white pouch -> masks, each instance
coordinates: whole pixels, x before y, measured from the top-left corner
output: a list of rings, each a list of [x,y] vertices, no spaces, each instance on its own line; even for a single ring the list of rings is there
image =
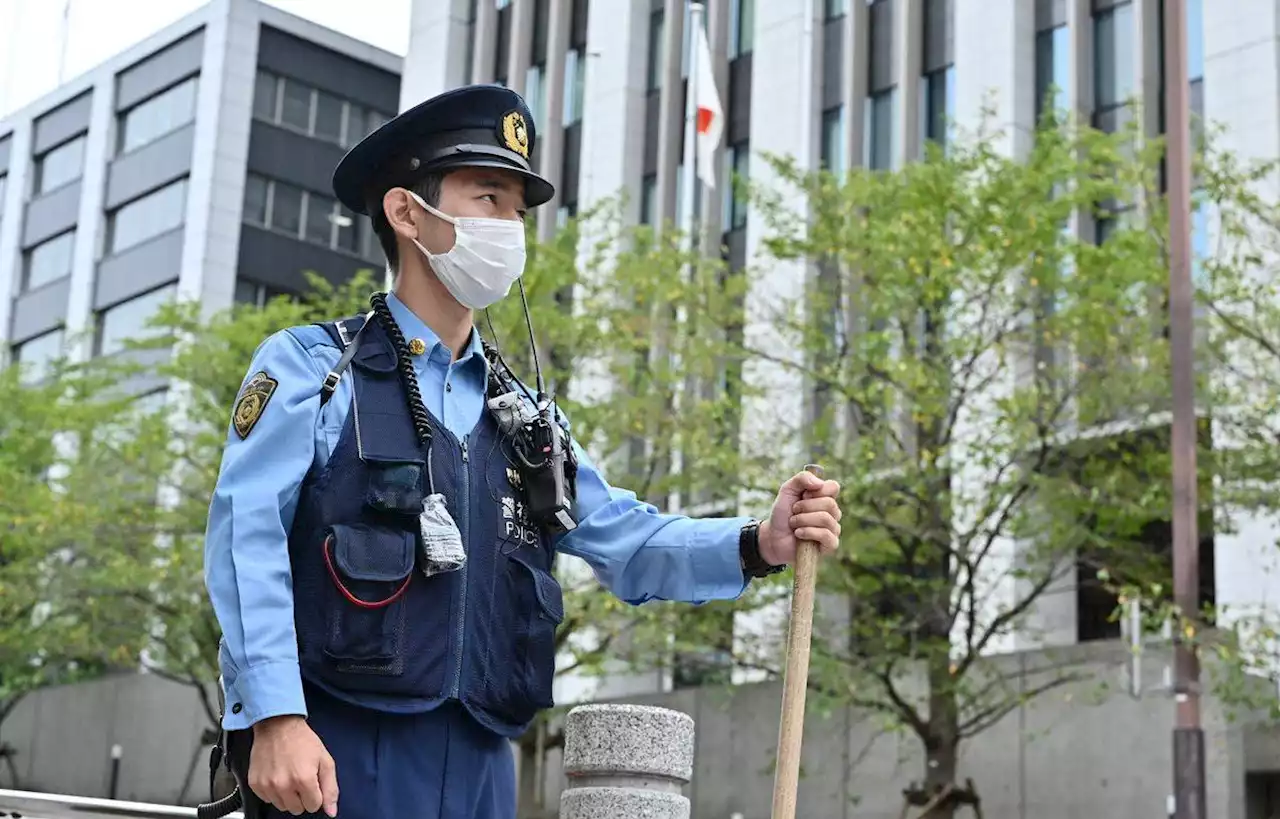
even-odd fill
[[[424,560],[420,570],[427,576],[458,570],[466,563],[466,556],[459,529],[447,510],[444,496],[440,494],[430,494],[424,499],[423,508],[419,518]]]

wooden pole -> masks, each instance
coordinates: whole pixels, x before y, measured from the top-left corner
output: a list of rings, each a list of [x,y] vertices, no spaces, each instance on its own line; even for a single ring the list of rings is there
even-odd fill
[[[1196,447],[1197,443],[1194,347],[1194,287],[1190,271],[1191,163],[1189,95],[1186,37],[1186,3],[1181,0],[1165,4],[1165,90],[1168,115],[1167,143],[1170,255],[1170,337],[1172,374],[1173,556],[1174,597],[1182,617],[1196,623],[1199,597],[1199,557]],[[1206,819],[1204,736],[1201,723],[1199,659],[1180,623],[1174,645],[1175,693],[1175,726],[1173,737],[1175,819]]]
[[[815,542],[802,541],[798,543],[795,565],[790,625],[789,630],[772,812],[772,819],[794,819],[796,812],[798,781],[810,655],[817,566],[819,557],[819,548]],[[821,466],[810,464],[804,469],[819,478],[825,477]]]

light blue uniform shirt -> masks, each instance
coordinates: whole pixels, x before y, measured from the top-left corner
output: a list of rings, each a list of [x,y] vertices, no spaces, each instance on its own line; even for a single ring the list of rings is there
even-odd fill
[[[256,351],[247,375],[263,371],[279,382],[265,409],[245,440],[229,428],[220,471],[210,506],[205,545],[205,580],[223,635],[220,658],[227,705],[224,727],[236,731],[273,715],[306,715],[293,615],[291,573],[287,544],[302,484],[309,470],[324,464],[336,446],[352,401],[349,370],[323,409],[320,404],[320,384],[342,353],[330,342],[305,346],[287,331],[269,337]],[[745,587],[738,547],[740,530],[749,518],[694,519],[662,513],[629,492],[610,487],[583,450],[574,444],[578,460],[576,511],[579,526],[558,541],[557,550],[587,561],[600,582],[621,600],[636,604],[652,599],[698,602],[738,597]],[[437,336],[392,294],[386,301],[406,339],[422,338],[427,349],[413,362],[426,408],[459,439],[473,430],[483,412],[487,369],[478,333],[473,332],[467,352],[456,362]]]

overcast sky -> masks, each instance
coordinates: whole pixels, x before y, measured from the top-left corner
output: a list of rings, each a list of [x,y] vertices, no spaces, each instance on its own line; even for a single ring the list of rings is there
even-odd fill
[[[63,57],[63,19],[68,0],[0,0],[0,119],[47,93],[59,85],[59,64]],[[62,75],[64,80],[72,79],[203,5],[207,0],[71,0]],[[265,0],[269,4],[397,54],[404,55],[408,42],[410,0]]]

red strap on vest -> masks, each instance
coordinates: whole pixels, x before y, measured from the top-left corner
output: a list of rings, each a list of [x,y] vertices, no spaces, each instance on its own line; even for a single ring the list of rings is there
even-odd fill
[[[331,545],[333,538],[332,533],[324,539],[322,546],[326,568],[332,580],[337,588],[350,603],[364,609],[379,609],[390,605],[405,594],[413,577],[412,570],[396,591],[389,597],[380,601],[365,601],[355,596],[343,583],[336,570],[331,557]]]

